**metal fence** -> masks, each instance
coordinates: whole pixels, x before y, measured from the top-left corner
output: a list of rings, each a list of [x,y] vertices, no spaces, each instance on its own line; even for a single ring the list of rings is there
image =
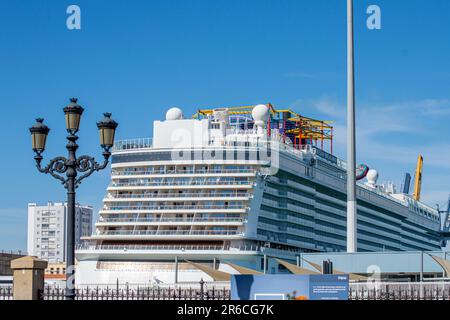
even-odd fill
[[[4,286],[0,287],[0,301],[3,300],[12,300],[13,298],[13,290],[12,286]]]
[[[229,288],[223,287],[222,288],[208,287],[203,284],[192,287],[141,287],[127,286],[113,287],[103,286],[79,288],[76,289],[76,300],[230,300],[230,292]],[[56,286],[45,286],[40,299],[47,300],[65,300],[65,288]],[[13,291],[11,286],[7,287],[0,287],[0,300],[13,300]]]
[[[134,287],[125,286],[115,287],[102,286],[79,288],[76,289],[76,300],[230,300],[230,289],[227,287],[218,288],[200,283],[194,286],[188,287]],[[349,293],[349,300],[445,300],[450,301],[450,282],[418,283],[382,283],[368,284],[366,283],[350,284]],[[64,300],[65,288],[54,286],[46,286],[42,294],[43,300]],[[7,287],[0,287],[0,300],[13,300],[13,294],[12,285]]]
[[[450,300],[450,282],[375,282],[373,283],[356,283],[350,285],[349,296],[349,300]]]

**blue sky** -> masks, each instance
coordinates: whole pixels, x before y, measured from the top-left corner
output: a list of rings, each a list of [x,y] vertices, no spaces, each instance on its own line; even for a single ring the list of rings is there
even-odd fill
[[[163,118],[166,108],[177,105],[188,115],[200,107],[245,105],[270,102],[277,107],[292,107],[302,114],[336,121],[336,154],[345,157],[346,53],[346,0],[292,0],[116,1],[21,1],[0,2],[0,94],[2,121],[0,128],[1,155],[0,249],[26,249],[26,203],[65,200],[65,190],[52,178],[38,173],[35,168],[28,130],[37,116],[43,116],[51,128],[45,160],[65,152],[63,108],[74,95],[85,108],[80,135],[80,153],[101,156],[95,123],[106,110],[119,122],[118,138],[151,137],[152,120]],[[450,83],[450,4],[447,0],[369,1],[357,0],[355,5],[358,160],[378,169],[381,181],[391,180],[400,184],[405,171],[413,173],[418,152],[424,153],[423,199],[432,205],[445,203],[450,187]],[[109,171],[105,170],[86,180],[78,190],[78,201],[99,207],[109,180]],[[380,5],[382,12],[382,30],[370,31],[366,28],[366,8],[371,4]],[[69,31],[66,27],[66,7],[74,3],[81,7],[82,30]]]

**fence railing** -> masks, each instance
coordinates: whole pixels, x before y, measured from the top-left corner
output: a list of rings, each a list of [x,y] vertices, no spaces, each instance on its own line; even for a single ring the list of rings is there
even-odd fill
[[[377,283],[356,283],[350,285],[349,296],[349,300],[450,300],[450,282],[389,282],[385,283],[381,282]]]
[[[5,255],[20,255],[18,256],[22,255],[26,255],[27,253],[26,251],[22,251],[20,250],[16,251],[12,250],[7,250],[1,249],[0,252],[0,254]]]
[[[76,289],[77,300],[230,300],[230,291],[229,286],[223,284],[216,286],[212,283],[199,282],[201,283],[191,283],[184,285],[179,284],[173,287],[157,286],[134,285],[106,286],[108,285],[92,286],[81,286]],[[435,282],[433,283],[378,283],[373,285],[361,283],[356,284],[351,283],[349,289],[349,300],[433,300],[450,301],[450,282]],[[46,286],[42,293],[43,300],[61,300],[65,299],[65,288],[57,286]],[[13,290],[12,286],[4,286],[0,288],[0,300],[13,300]]]
[[[212,287],[210,288],[203,284],[199,286],[184,288],[180,286],[178,287],[132,287],[125,286],[117,287],[88,287],[75,289],[76,295],[76,300],[230,300],[230,289],[225,287],[219,288]],[[41,295],[41,300],[65,300],[65,288],[54,286],[46,286]],[[13,291],[12,287],[0,288],[0,300],[13,300]]]

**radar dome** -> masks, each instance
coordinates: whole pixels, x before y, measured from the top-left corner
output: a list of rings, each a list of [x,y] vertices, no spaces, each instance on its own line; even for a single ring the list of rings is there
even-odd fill
[[[373,169],[370,169],[367,174],[366,177],[368,181],[368,185],[372,186],[376,186],[376,181],[377,183],[378,177],[379,175],[377,171]]]
[[[256,105],[252,110],[252,116],[255,122],[265,122],[268,120],[269,116],[269,109],[266,105],[260,104],[261,105]]]
[[[181,109],[176,107],[172,107],[174,108],[170,108],[166,113],[166,120],[179,120],[183,119],[183,113]]]

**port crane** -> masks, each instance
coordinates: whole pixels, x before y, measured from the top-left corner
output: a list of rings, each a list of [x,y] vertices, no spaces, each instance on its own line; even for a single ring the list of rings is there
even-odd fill
[[[423,157],[420,153],[418,157],[417,164],[415,174],[414,190],[413,195],[413,199],[417,201],[420,201],[421,193],[422,175],[423,163]]]

